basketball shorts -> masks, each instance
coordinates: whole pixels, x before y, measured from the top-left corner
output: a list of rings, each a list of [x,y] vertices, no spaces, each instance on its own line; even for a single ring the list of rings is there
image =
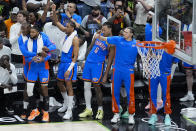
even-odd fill
[[[41,68],[35,69],[36,68],[32,69],[29,69],[28,73],[27,74],[27,81],[30,82],[36,82],[38,79],[39,78],[40,83],[48,83],[49,79],[49,70],[47,69],[39,69]]]
[[[87,81],[91,81],[93,83],[99,83],[101,80],[103,75],[104,69],[104,63],[94,63],[86,62],[84,66],[83,73],[83,80]]]
[[[58,80],[63,81],[76,80],[77,78],[77,64],[75,64],[73,69],[72,69],[68,78],[65,78],[64,75],[67,70],[69,67],[71,63],[69,63],[61,62],[59,65],[58,69],[57,78]]]

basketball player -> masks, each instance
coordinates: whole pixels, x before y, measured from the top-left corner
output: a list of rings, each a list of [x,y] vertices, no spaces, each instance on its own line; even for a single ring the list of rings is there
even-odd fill
[[[31,111],[29,118],[28,116],[28,120],[34,120],[40,113],[37,108],[36,105],[36,101],[33,95],[33,91],[35,83],[39,77],[39,80],[41,84],[41,89],[42,89],[44,105],[42,121],[44,122],[48,122],[49,120],[49,112],[48,114],[49,106],[48,87],[49,75],[49,71],[48,60],[49,60],[51,56],[47,54],[51,51],[56,49],[56,46],[50,42],[50,41],[46,35],[40,31],[39,27],[35,25],[36,26],[31,27],[30,32],[30,38],[25,43],[25,50],[27,51],[36,53],[37,55],[33,57],[29,56],[25,57],[25,61],[29,62],[29,68],[27,76],[27,93],[29,101],[29,108],[32,109],[32,113]]]
[[[122,82],[124,82],[125,88],[126,88],[128,105],[129,117],[128,123],[130,124],[134,124],[135,122],[134,118],[135,108],[134,86],[134,64],[136,60],[137,54],[138,54],[136,46],[136,41],[133,37],[133,31],[130,27],[126,27],[128,28],[125,28],[123,33],[123,37],[119,36],[109,37],[104,37],[99,34],[96,34],[95,37],[103,41],[106,41],[107,43],[115,45],[116,49],[114,66],[113,73],[112,86],[113,84],[112,91],[112,110],[114,114],[113,118],[111,120],[112,123],[117,123],[120,119],[119,111],[120,103],[120,90]]]
[[[169,114],[171,114],[171,109],[170,92],[171,75],[171,71],[172,65],[173,63],[177,63],[178,61],[178,59],[169,54],[164,51],[162,58],[159,65],[161,75],[156,77],[149,80],[149,85],[150,103],[150,113],[152,114],[150,119],[148,122],[149,124],[154,125],[158,119],[157,118],[156,111],[157,113],[157,90],[159,83],[160,83],[162,90],[162,96],[164,109],[166,116],[165,115],[165,120],[164,122],[166,126],[170,126],[171,124],[171,120]]]
[[[84,95],[86,104],[86,108],[83,112],[78,115],[83,118],[83,117],[92,116],[93,114],[93,112],[91,106],[91,99],[92,95],[91,90],[91,83],[92,83],[94,88],[95,88],[96,95],[98,106],[98,110],[96,115],[96,119],[102,119],[104,115],[103,108],[101,85],[102,76],[104,71],[104,68],[105,60],[108,54],[109,48],[108,43],[107,45],[105,41],[98,40],[100,39],[94,39],[94,37],[89,48],[88,49],[90,52],[87,57],[86,60],[83,71],[84,89]],[[111,24],[106,22],[106,23],[103,24],[101,31],[101,36],[102,34],[105,38],[106,37],[112,36],[112,26]]]
[[[67,35],[64,40],[63,44],[61,57],[60,62],[58,69],[57,80],[57,86],[59,87],[64,100],[63,108],[66,109],[65,107],[66,105],[64,104],[67,104],[67,110],[64,116],[63,115],[63,119],[71,119],[72,117],[73,99],[74,96],[72,86],[73,75],[75,74],[76,75],[74,68],[75,65],[77,60],[79,49],[79,40],[77,36],[76,26],[74,22],[71,21],[67,22],[66,27],[64,27],[57,19],[56,12],[56,6],[54,3],[52,6],[53,15],[55,22],[55,23],[59,29],[67,34]],[[66,102],[64,101],[68,101],[68,105]],[[67,95],[67,91],[68,93],[68,98]],[[66,83],[66,87],[65,85]],[[67,99],[69,100],[66,100]]]

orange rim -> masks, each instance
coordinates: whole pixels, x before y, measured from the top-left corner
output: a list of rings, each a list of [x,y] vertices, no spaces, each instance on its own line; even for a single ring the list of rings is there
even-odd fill
[[[167,53],[172,54],[176,51],[175,50],[176,42],[172,40],[168,42],[164,42],[150,41],[144,41],[138,42],[137,41],[136,46],[146,48],[162,49],[164,49]],[[156,46],[149,46],[146,44],[152,44]]]

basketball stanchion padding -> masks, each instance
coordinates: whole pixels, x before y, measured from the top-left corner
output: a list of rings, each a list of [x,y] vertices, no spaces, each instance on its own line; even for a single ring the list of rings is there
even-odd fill
[[[164,51],[170,54],[173,54],[175,51],[176,42],[172,40],[168,42],[146,41],[143,41],[137,42],[137,48],[142,60],[143,68],[143,75],[146,79],[150,79],[155,78],[158,76],[160,76],[160,73],[159,64],[162,58],[162,55]]]

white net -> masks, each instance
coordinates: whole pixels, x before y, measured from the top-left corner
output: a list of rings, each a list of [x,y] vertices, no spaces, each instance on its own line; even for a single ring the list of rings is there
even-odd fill
[[[138,51],[141,57],[142,62],[143,66],[143,75],[146,79],[150,79],[155,78],[158,76],[160,76],[160,72],[159,65],[161,58],[162,60],[162,55],[164,51],[164,49],[159,49],[149,48],[141,47],[137,46]],[[148,46],[158,46],[160,45],[152,44],[148,44]],[[141,43],[140,43],[141,45],[143,44]]]

